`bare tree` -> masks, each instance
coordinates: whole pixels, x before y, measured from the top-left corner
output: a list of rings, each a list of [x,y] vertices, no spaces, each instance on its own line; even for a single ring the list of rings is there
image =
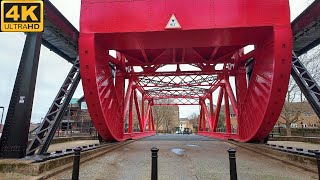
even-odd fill
[[[196,131],[198,130],[198,126],[200,115],[195,113],[193,113],[193,114],[188,117],[190,118],[188,118],[191,123],[193,127]],[[225,128],[225,117],[224,113],[220,113],[219,116],[218,121],[217,128]]]
[[[200,116],[199,114],[194,113],[188,117],[189,120],[193,127],[195,131],[195,133],[197,133],[199,120]]]
[[[306,100],[303,94],[293,79],[294,78],[290,78],[287,95],[286,99],[285,104],[281,113],[281,117],[284,119],[284,123],[286,127],[287,135],[287,136],[291,136],[291,124],[296,123],[300,122],[299,116],[306,111],[307,111],[307,104],[302,102],[306,102]],[[299,57],[302,62],[314,79],[319,82],[320,80],[320,73],[318,72],[320,68],[320,47],[315,48],[309,52]],[[299,105],[294,105],[298,103],[296,102],[300,102]]]
[[[297,85],[291,77],[289,81],[289,86],[285,103],[280,116],[281,117],[285,120],[284,121],[283,123],[280,121],[281,122],[279,123],[285,124],[287,133],[287,136],[291,136],[291,125],[294,123],[298,123],[299,121],[299,116],[301,115],[302,111],[302,110],[293,106],[292,105],[296,98],[296,96],[299,92],[299,89]]]
[[[171,106],[156,106],[152,108],[155,124],[157,134],[158,133],[160,127],[163,127],[166,133],[170,133],[174,127],[174,108]],[[159,103],[170,104],[169,100],[161,100],[161,102]]]

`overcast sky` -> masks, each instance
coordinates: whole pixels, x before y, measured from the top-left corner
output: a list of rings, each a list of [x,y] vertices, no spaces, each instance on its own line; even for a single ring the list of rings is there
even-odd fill
[[[35,95],[32,116],[32,122],[40,122],[41,118],[44,117],[48,109],[57,93],[67,74],[71,67],[71,65],[61,58],[48,50],[48,49],[42,46]],[[5,106],[5,114],[6,114],[10,99],[22,51],[24,43],[25,37],[24,33],[0,33],[0,106]],[[65,15],[78,30],[79,28],[80,4],[80,0],[52,0],[51,2]],[[301,13],[308,5],[313,0],[290,0],[291,6],[291,19],[293,19]],[[193,113],[198,113],[199,109],[196,105],[196,107],[184,106],[186,107],[180,107],[180,117],[187,117]],[[79,98],[83,95],[81,83],[73,97]]]

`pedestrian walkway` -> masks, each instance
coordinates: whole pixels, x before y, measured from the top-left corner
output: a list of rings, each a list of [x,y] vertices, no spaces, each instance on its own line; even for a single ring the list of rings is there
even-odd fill
[[[207,138],[194,135],[158,135],[153,137],[149,137],[132,143],[125,146],[86,163],[81,164],[80,171],[80,179],[134,180],[150,180],[151,174],[151,147],[155,147],[159,148],[158,161],[159,169],[158,173],[161,180],[211,180],[230,179],[229,172],[229,163],[228,154],[226,150],[231,147],[236,148],[238,179],[254,180],[259,179],[275,179],[280,180],[293,179],[300,180],[317,179],[317,174],[310,173],[301,169],[261,155],[245,149],[238,147],[227,142],[213,139],[209,140]],[[54,179],[70,179],[73,171],[69,170],[52,178]]]

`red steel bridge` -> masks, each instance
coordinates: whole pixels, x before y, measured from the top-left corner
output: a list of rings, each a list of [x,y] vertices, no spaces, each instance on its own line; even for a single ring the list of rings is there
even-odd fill
[[[29,33],[27,36],[0,144],[0,155],[4,158],[18,158],[35,154],[45,154],[81,77],[86,101],[93,123],[104,141],[123,141],[127,139],[137,139],[155,134],[152,106],[200,105],[199,135],[248,142],[263,141],[275,125],[283,106],[287,90],[290,72],[319,117],[320,115],[320,88],[300,61],[298,57],[318,45],[320,41],[320,1],[317,0],[290,24],[290,10],[288,0],[236,0],[232,1],[212,0],[186,0],[182,2],[177,0],[164,1],[156,0],[123,1],[115,0],[82,0],[80,24],[80,33],[68,21],[48,0],[44,0],[45,8],[45,29],[43,33]],[[73,66],[60,89],[36,135],[29,145],[27,137],[29,126],[41,43],[48,48],[70,62]],[[224,101],[226,132],[217,132],[217,122]],[[230,105],[234,111],[237,121],[237,131],[232,131],[230,119]],[[137,111],[139,132],[133,132],[133,111]],[[252,45],[255,49],[245,54],[244,47]],[[172,71],[163,71],[167,65],[174,67]],[[218,100],[213,102],[213,95],[218,91]],[[193,66],[193,70],[184,70],[185,65]],[[111,49],[116,51],[116,58],[110,55]],[[127,131],[124,124],[128,124]]]

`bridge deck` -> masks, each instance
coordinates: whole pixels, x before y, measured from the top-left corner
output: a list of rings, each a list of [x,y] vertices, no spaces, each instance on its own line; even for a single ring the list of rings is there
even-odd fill
[[[210,139],[193,135],[159,135],[134,142],[115,151],[109,153],[97,159],[84,164],[80,167],[80,177],[83,179],[135,179],[139,180],[144,179],[150,179],[151,159],[151,155],[150,148],[154,146],[159,148],[159,179],[168,179],[172,180],[177,179],[229,179],[229,165],[228,156],[226,149],[234,146],[226,142],[218,140]],[[237,147],[237,155],[238,175],[239,179],[312,179],[317,176],[298,168],[281,163],[280,162]],[[70,179],[71,175],[71,170],[69,170],[53,178],[62,179]]]

